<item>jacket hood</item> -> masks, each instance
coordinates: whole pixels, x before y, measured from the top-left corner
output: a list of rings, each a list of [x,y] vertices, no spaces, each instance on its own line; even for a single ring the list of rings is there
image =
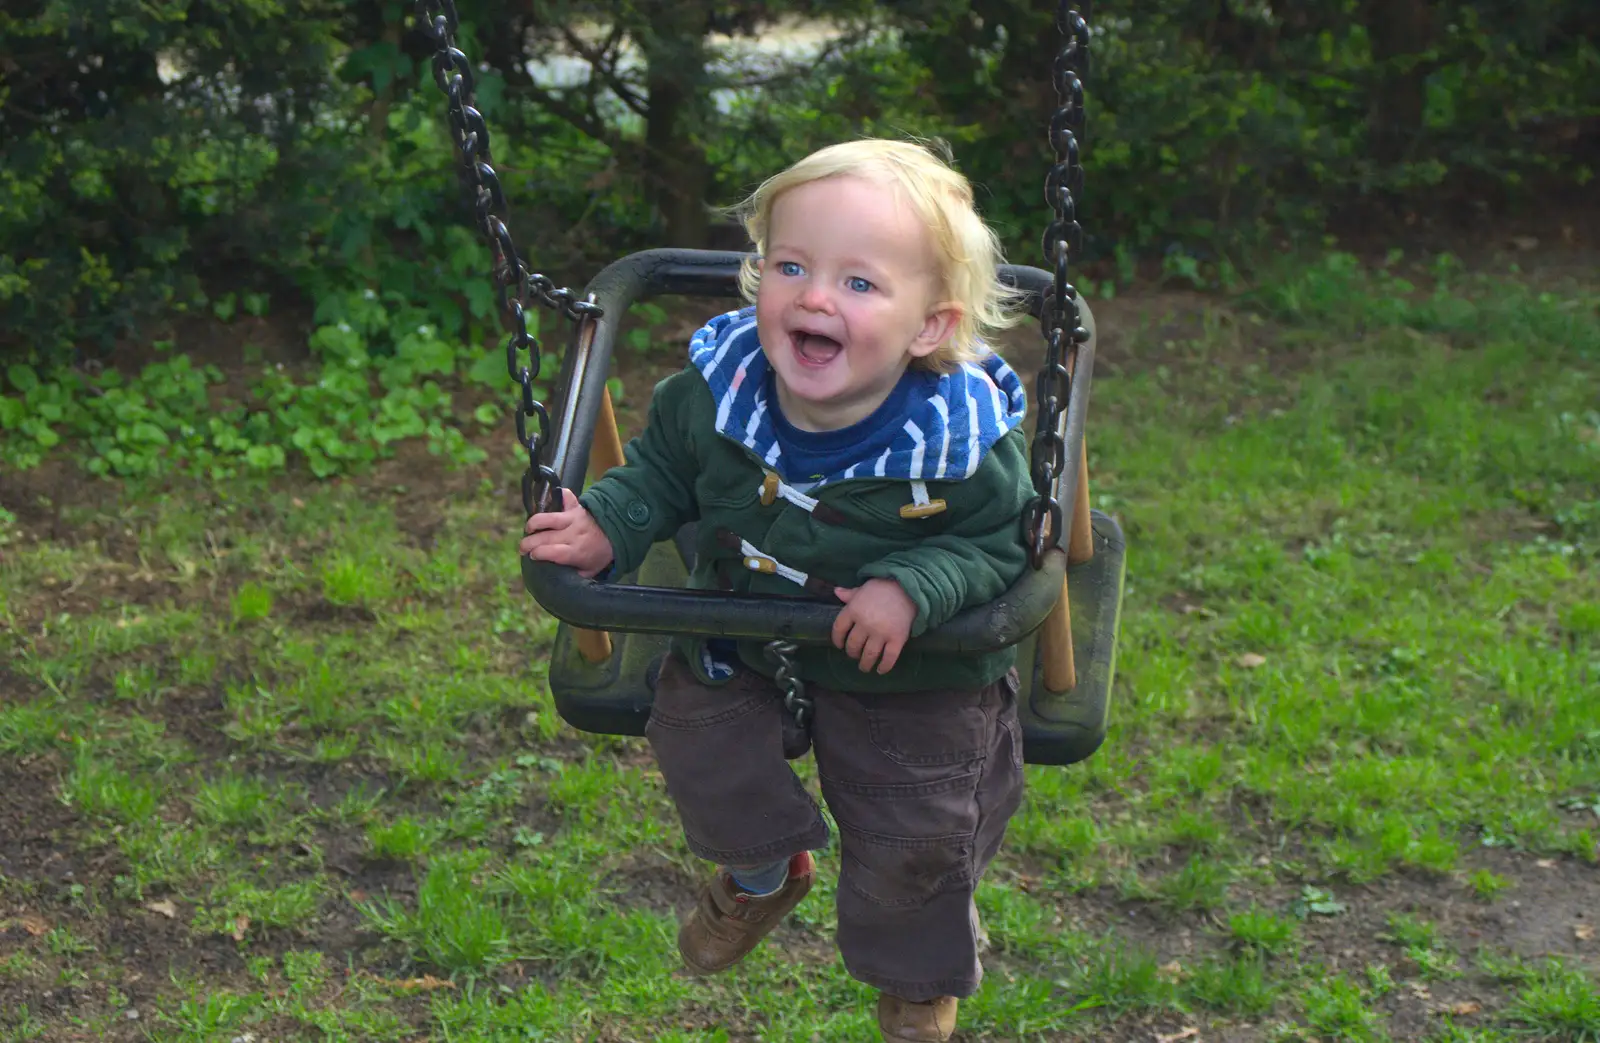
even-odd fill
[[[975,472],[990,448],[1025,418],[1027,396],[1020,377],[995,353],[984,345],[982,357],[946,374],[932,375],[912,392],[902,429],[878,456],[824,477],[819,484],[854,478],[873,477],[922,481],[963,479]],[[720,434],[749,448],[769,466],[777,467],[781,452],[769,411],[768,392],[770,366],[760,344],[753,305],[715,317],[693,335],[688,348],[691,362],[706,380],[717,406],[715,428]]]

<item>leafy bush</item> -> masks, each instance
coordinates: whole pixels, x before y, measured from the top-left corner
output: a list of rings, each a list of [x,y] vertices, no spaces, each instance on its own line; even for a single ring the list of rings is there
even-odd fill
[[[4,372],[14,396],[0,396],[0,461],[20,469],[36,465],[45,453],[66,438],[73,439],[91,473],[130,476],[188,473],[214,477],[280,471],[295,456],[319,478],[368,464],[389,454],[391,444],[406,438],[426,437],[430,450],[466,462],[483,459],[483,451],[470,444],[445,385],[475,382],[500,386],[505,379],[503,357],[496,348],[475,354],[441,338],[438,328],[418,319],[424,313],[403,303],[391,313],[372,291],[328,298],[328,319],[310,338],[322,368],[305,381],[278,365],[261,369],[245,403],[222,395],[223,373],[215,366],[196,367],[183,355],[150,364],[129,378],[109,367],[94,376],[63,366],[42,374],[29,364],[13,363]]]
[[[0,53],[17,56],[0,75],[0,344],[13,357],[51,358],[76,345],[107,347],[151,317],[201,303],[195,252],[209,264],[292,263],[305,255],[307,215],[318,199],[325,173],[347,149],[337,116],[349,95],[329,74],[340,43],[340,5],[328,0],[206,0],[202,3],[63,0],[21,0],[0,13]]]
[[[1376,195],[1423,204],[1443,196],[1502,199],[1536,173],[1583,185],[1593,176],[1582,146],[1600,114],[1599,60],[1591,5],[1565,0],[1516,5],[1468,0],[1359,5],[1350,0],[1324,0],[1290,5],[1184,4],[1168,0],[1134,0],[1101,11],[1093,24],[1093,67],[1088,78],[1086,224],[1100,254],[1183,247],[1195,253],[1271,229],[1317,229],[1333,204]],[[1049,161],[1043,118],[1056,104],[1048,57],[1055,50],[1054,7],[1015,0],[936,1],[917,5],[905,24],[907,50],[922,67],[937,72],[926,84],[933,108],[953,126],[982,128],[961,154],[968,171],[992,191],[1014,248],[1036,254],[1044,173]]]
[[[411,436],[456,456],[471,456],[450,394],[465,379],[505,389],[487,252],[471,227],[425,39],[405,7],[314,0],[20,0],[0,16],[0,86],[0,359],[0,460],[25,467],[69,437],[98,474],[272,471],[302,460],[319,476],[364,465]],[[1131,0],[1095,20],[1083,210],[1092,250],[1131,276],[1138,256],[1161,252],[1166,273],[1199,285],[1230,274],[1226,250],[1270,230],[1317,230],[1332,207],[1351,198],[1512,195],[1534,174],[1587,183],[1585,149],[1600,110],[1600,58],[1593,6],[1575,0],[1360,3],[1332,0],[1273,6]],[[801,3],[706,5],[704,33],[740,33],[784,13],[836,19],[858,31],[844,51],[684,108],[695,120],[674,129],[711,168],[707,203],[729,203],[808,149],[860,133],[944,137],[1017,262],[1042,264],[1036,238],[1048,216],[1039,191],[1050,162],[1043,129],[1053,105],[1054,7],[1015,0],[923,0],[895,5]],[[547,42],[568,13],[564,5],[460,0],[462,46],[468,52],[520,249],[542,269],[583,266],[660,241],[661,137],[637,105],[653,91],[712,89],[693,69],[615,67],[637,97],[596,80],[597,102],[534,82],[522,29]],[[222,369],[187,361],[180,344],[136,374],[119,359],[118,345],[169,342],[172,317],[198,311],[228,321],[272,307],[310,311],[309,369],[261,370],[243,401],[221,395]],[[623,4],[643,54],[674,54],[664,28]],[[692,18],[669,31],[697,32]]]

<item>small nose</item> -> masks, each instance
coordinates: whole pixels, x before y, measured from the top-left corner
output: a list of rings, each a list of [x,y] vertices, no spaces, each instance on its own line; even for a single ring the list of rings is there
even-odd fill
[[[810,282],[796,299],[797,306],[805,310],[826,313],[832,312],[832,297],[817,282]]]

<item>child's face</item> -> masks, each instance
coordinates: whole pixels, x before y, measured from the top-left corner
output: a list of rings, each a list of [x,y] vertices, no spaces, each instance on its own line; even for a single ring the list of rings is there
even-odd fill
[[[938,301],[939,282],[932,239],[914,211],[889,186],[856,176],[840,176],[809,182],[785,192],[773,205],[755,311],[762,346],[776,374],[779,402],[790,422],[806,430],[834,430],[865,418],[886,398],[913,359],[933,353],[947,337],[960,315],[958,304]]]

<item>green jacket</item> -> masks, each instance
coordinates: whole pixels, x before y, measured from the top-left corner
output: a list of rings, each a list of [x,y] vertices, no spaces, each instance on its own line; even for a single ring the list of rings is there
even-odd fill
[[[1019,521],[1031,493],[1025,440],[1019,424],[991,431],[988,450],[973,454],[970,475],[960,480],[927,480],[917,489],[905,478],[851,477],[827,481],[796,498],[788,485],[776,496],[777,475],[754,448],[718,430],[719,402],[702,369],[693,365],[656,385],[645,430],[625,448],[626,464],[608,471],[580,497],[613,545],[617,576],[636,570],[653,543],[669,538],[684,523],[698,520],[697,559],[690,586],[746,594],[794,595],[806,591],[831,600],[833,586],[854,587],[875,576],[896,579],[917,607],[912,637],[942,623],[962,609],[993,600],[1014,583],[1027,565]],[[899,692],[986,685],[1004,674],[1014,663],[1014,649],[987,654],[931,654],[905,650],[889,674],[863,673],[856,661],[832,646],[803,646],[795,658],[801,678],[828,688],[861,692]],[[773,673],[759,642],[739,643],[743,664],[769,677]],[[705,681],[698,642],[684,641],[678,648]],[[909,517],[902,515],[918,498],[935,505]],[[1011,405],[1021,406],[1020,380]]]

